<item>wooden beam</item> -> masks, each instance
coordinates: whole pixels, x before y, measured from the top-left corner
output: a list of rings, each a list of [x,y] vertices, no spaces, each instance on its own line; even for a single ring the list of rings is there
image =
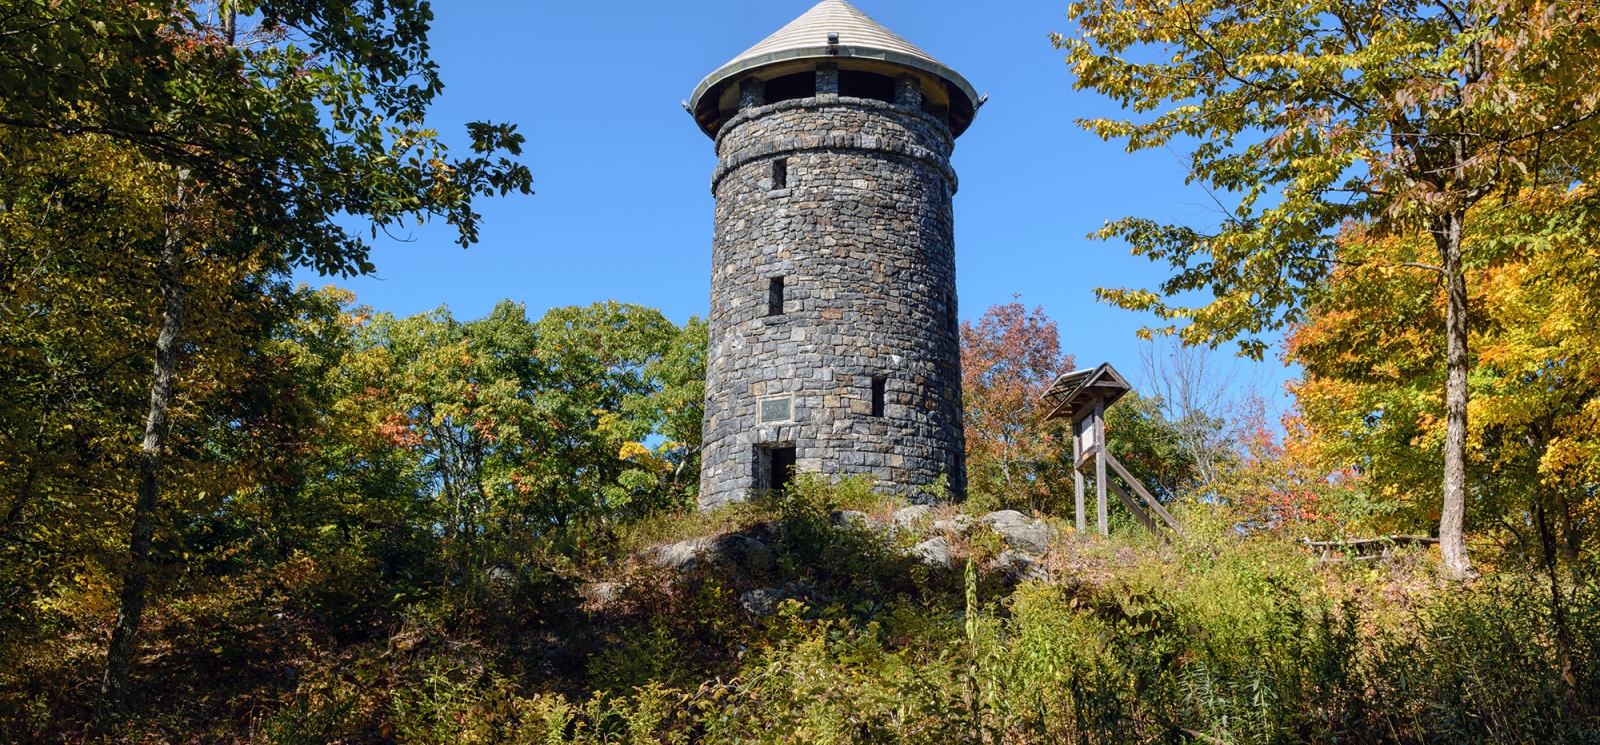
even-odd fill
[[[1085,511],[1085,485],[1083,475],[1081,471],[1083,444],[1083,439],[1078,424],[1073,424],[1073,443],[1075,466],[1073,471],[1075,504],[1075,523],[1076,529],[1080,535],[1085,532],[1087,523]]]
[[[1141,521],[1150,532],[1157,533],[1157,527],[1150,516],[1143,510],[1139,508],[1130,495],[1114,482],[1107,482],[1110,488],[1127,508],[1131,512]]]
[[[1092,462],[1099,450],[1099,446],[1091,446],[1086,449],[1084,449],[1079,445],[1080,452],[1074,462],[1074,472],[1079,471]]]
[[[1092,416],[1092,425],[1096,450],[1095,455],[1097,506],[1097,527],[1100,535],[1109,535],[1109,528],[1107,494],[1107,480],[1106,461],[1107,455],[1102,401],[1096,398]]]
[[[1163,520],[1166,524],[1181,535],[1182,531],[1174,519],[1164,508],[1142,485],[1138,480],[1133,477],[1123,465],[1107,452],[1106,457],[1115,470],[1145,501]]]
[[[1071,400],[1067,398],[1063,398],[1062,400],[1058,401],[1045,418],[1045,421],[1051,421],[1057,418],[1063,409],[1069,406]]]

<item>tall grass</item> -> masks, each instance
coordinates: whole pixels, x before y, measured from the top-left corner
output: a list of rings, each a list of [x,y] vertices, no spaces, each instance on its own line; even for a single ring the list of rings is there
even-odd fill
[[[410,742],[632,743],[650,742],[987,743],[1580,743],[1600,741],[1600,595],[1591,581],[1567,578],[1562,597],[1572,631],[1573,680],[1564,683],[1554,639],[1548,577],[1503,570],[1465,586],[1440,584],[1427,554],[1402,554],[1382,564],[1319,566],[1285,537],[1234,533],[1224,515],[1190,509],[1190,540],[1170,545],[1134,534],[1107,542],[1070,536],[1058,553],[1056,582],[1009,585],[998,570],[928,574],[872,543],[870,534],[831,526],[828,510],[869,499],[855,487],[810,482],[787,499],[755,506],[748,517],[785,521],[774,580],[800,581],[818,588],[819,598],[785,600],[770,617],[750,617],[728,601],[707,603],[693,576],[675,579],[698,624],[717,622],[723,662],[693,667],[708,648],[687,646],[689,622],[643,624],[613,640],[635,658],[683,654],[670,680],[644,674],[633,687],[556,691],[547,679],[501,675],[485,657],[440,644],[389,659],[392,683],[383,695],[352,705],[333,678],[302,687],[302,703],[281,709],[262,723],[278,742],[309,741],[288,734],[327,724],[330,711],[358,711]]]

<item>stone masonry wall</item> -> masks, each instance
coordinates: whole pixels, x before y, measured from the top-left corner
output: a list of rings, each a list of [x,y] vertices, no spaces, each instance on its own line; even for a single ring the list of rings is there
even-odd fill
[[[824,95],[749,108],[727,121],[716,137],[719,162],[711,181],[716,204],[706,408],[700,501],[703,509],[743,499],[756,484],[760,447],[795,446],[798,471],[836,475],[873,474],[880,490],[909,495],[946,473],[954,494],[964,493],[965,476],[951,199],[958,185],[947,160],[954,144],[945,125],[918,109],[871,100]],[[792,396],[791,421],[763,425],[757,418],[761,399]],[[784,278],[783,314],[768,317],[768,287],[772,277]],[[872,378],[884,378],[884,415],[872,416]],[[773,188],[773,163],[787,158],[787,188]]]

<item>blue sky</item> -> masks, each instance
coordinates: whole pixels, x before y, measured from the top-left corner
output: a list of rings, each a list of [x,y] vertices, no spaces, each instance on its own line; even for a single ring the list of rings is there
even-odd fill
[[[715,161],[711,143],[679,105],[703,76],[810,8],[812,0],[698,0],[694,2],[517,2],[506,0],[435,0],[436,21],[430,40],[447,86],[431,122],[458,143],[466,121],[514,121],[528,140],[524,161],[532,168],[537,195],[482,201],[482,242],[462,251],[444,225],[416,227],[394,240],[380,236],[373,253],[377,275],[339,282],[377,310],[407,315],[447,304],[458,319],[478,318],[505,297],[526,304],[533,318],[554,307],[611,299],[658,307],[675,321],[706,313],[713,203],[707,184]],[[1152,287],[1166,276],[1165,267],[1130,256],[1126,245],[1085,239],[1106,220],[1127,215],[1203,224],[1213,220],[1205,195],[1185,188],[1179,155],[1164,151],[1128,154],[1119,143],[1104,143],[1075,126],[1073,118],[1117,114],[1117,106],[1090,93],[1072,91],[1072,74],[1047,39],[1051,31],[1069,31],[1065,0],[1013,0],[1002,4],[947,0],[858,0],[857,8],[963,74],[990,101],[956,146],[953,162],[961,183],[955,202],[958,287],[963,319],[1019,294],[1028,306],[1039,305],[1060,324],[1063,346],[1082,366],[1107,361],[1136,376],[1139,366],[1136,330],[1153,319],[1096,303],[1095,286]],[[1271,360],[1257,371],[1270,391],[1293,373]],[[319,285],[329,281],[304,272],[299,279]]]

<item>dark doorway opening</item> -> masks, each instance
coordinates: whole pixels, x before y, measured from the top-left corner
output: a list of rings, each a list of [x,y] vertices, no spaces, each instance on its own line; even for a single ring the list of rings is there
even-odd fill
[[[769,490],[780,493],[786,492],[793,480],[796,461],[796,448],[791,446],[758,447],[756,454],[756,488]]]
[[[796,461],[796,448],[792,447],[771,448],[771,489],[780,493],[786,493],[793,478]]]

